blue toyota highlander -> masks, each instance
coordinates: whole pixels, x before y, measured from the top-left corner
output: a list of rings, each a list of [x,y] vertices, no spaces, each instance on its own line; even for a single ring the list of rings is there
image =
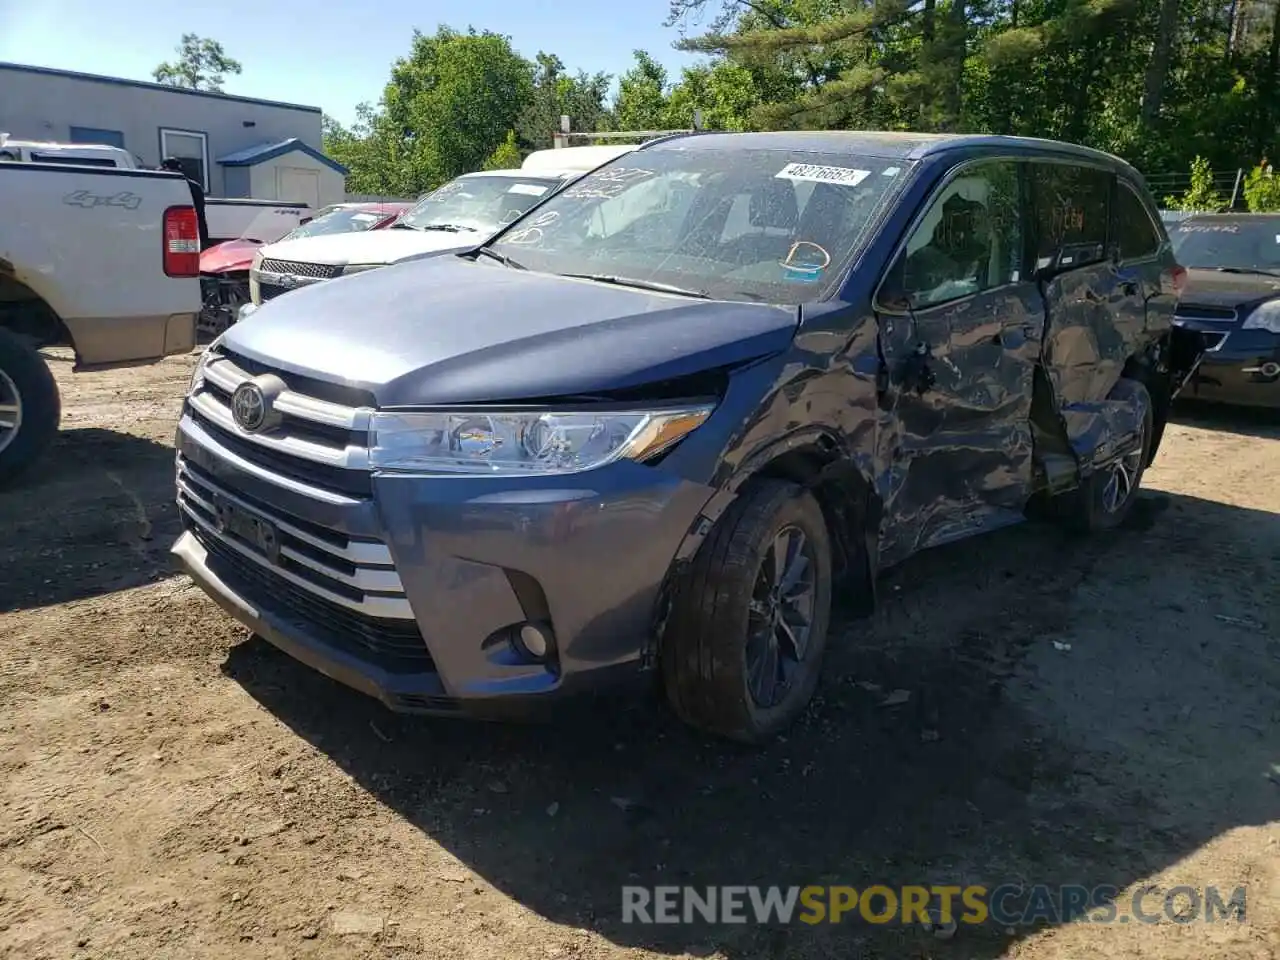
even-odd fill
[[[1195,367],[1199,340],[1181,341],[1170,323],[1183,275],[1142,178],[1120,159],[1078,146],[1018,138],[846,132],[684,135],[656,141],[607,164],[535,207],[478,249],[345,278],[279,297],[217,339],[197,365],[178,431],[177,496],[186,530],[173,549],[187,573],[231,615],[299,660],[402,711],[502,715],[651,671],[681,718],[710,731],[751,742],[777,733],[804,709],[817,685],[835,589],[870,603],[878,572],[919,550],[1040,515],[1089,531],[1119,525],[1159,444],[1170,402]]]

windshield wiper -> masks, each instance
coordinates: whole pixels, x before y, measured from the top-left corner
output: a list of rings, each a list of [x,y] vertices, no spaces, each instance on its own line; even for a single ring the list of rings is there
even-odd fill
[[[432,223],[419,226],[416,229],[427,231],[441,231],[454,233],[465,232],[474,232],[471,228],[455,224],[443,223]]]
[[[605,274],[559,274],[568,278],[590,280],[596,282],[669,293],[704,299],[712,299],[709,295],[701,291],[694,290],[657,282]]]
[[[418,230],[419,228],[413,226],[406,222],[397,221],[389,225],[388,229]]]
[[[1219,272],[1223,272],[1235,274],[1262,275],[1276,277],[1280,277],[1280,271],[1269,270],[1260,268],[1250,268],[1226,266],[1221,266],[1213,268]]]
[[[488,246],[481,246],[476,251],[477,254],[486,256],[496,260],[507,267],[520,270],[526,270],[527,267],[508,256],[500,253]]]

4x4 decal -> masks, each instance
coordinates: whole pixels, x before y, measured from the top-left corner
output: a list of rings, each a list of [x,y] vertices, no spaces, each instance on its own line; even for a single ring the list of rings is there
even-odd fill
[[[66,205],[82,207],[88,209],[103,206],[117,206],[132,210],[137,209],[142,202],[142,197],[127,191],[120,192],[113,195],[96,195],[82,189],[70,193],[63,197],[62,202]]]

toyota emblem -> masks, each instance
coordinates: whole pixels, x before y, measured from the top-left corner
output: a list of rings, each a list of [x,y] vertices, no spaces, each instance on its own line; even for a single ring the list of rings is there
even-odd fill
[[[254,432],[262,428],[267,419],[268,411],[268,401],[263,389],[254,381],[246,381],[237,387],[231,397],[231,408],[234,421],[239,427],[247,432]]]

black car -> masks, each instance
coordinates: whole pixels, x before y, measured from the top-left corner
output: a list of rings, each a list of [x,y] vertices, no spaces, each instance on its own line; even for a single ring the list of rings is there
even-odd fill
[[[1196,215],[1169,226],[1176,256],[1188,272],[1174,320],[1179,326],[1199,332],[1206,348],[1197,372],[1188,384],[1185,396],[1238,405],[1280,407],[1280,214],[1232,214]]]
[[[1084,531],[1115,528],[1130,509],[1194,350],[1179,358],[1172,319],[1182,273],[1141,176],[1120,159],[1079,146],[1018,138],[858,132],[684,135],[643,145],[536,205],[492,239],[466,251],[339,278],[277,298],[228,331],[202,356],[179,424],[177,482],[185,531],[174,551],[194,580],[231,614],[298,659],[405,712],[504,714],[657,672],[677,713],[696,726],[753,741],[781,730],[806,706],[819,679],[834,592],[871,602],[878,572],[920,550],[1021,521],[1032,503]]]

